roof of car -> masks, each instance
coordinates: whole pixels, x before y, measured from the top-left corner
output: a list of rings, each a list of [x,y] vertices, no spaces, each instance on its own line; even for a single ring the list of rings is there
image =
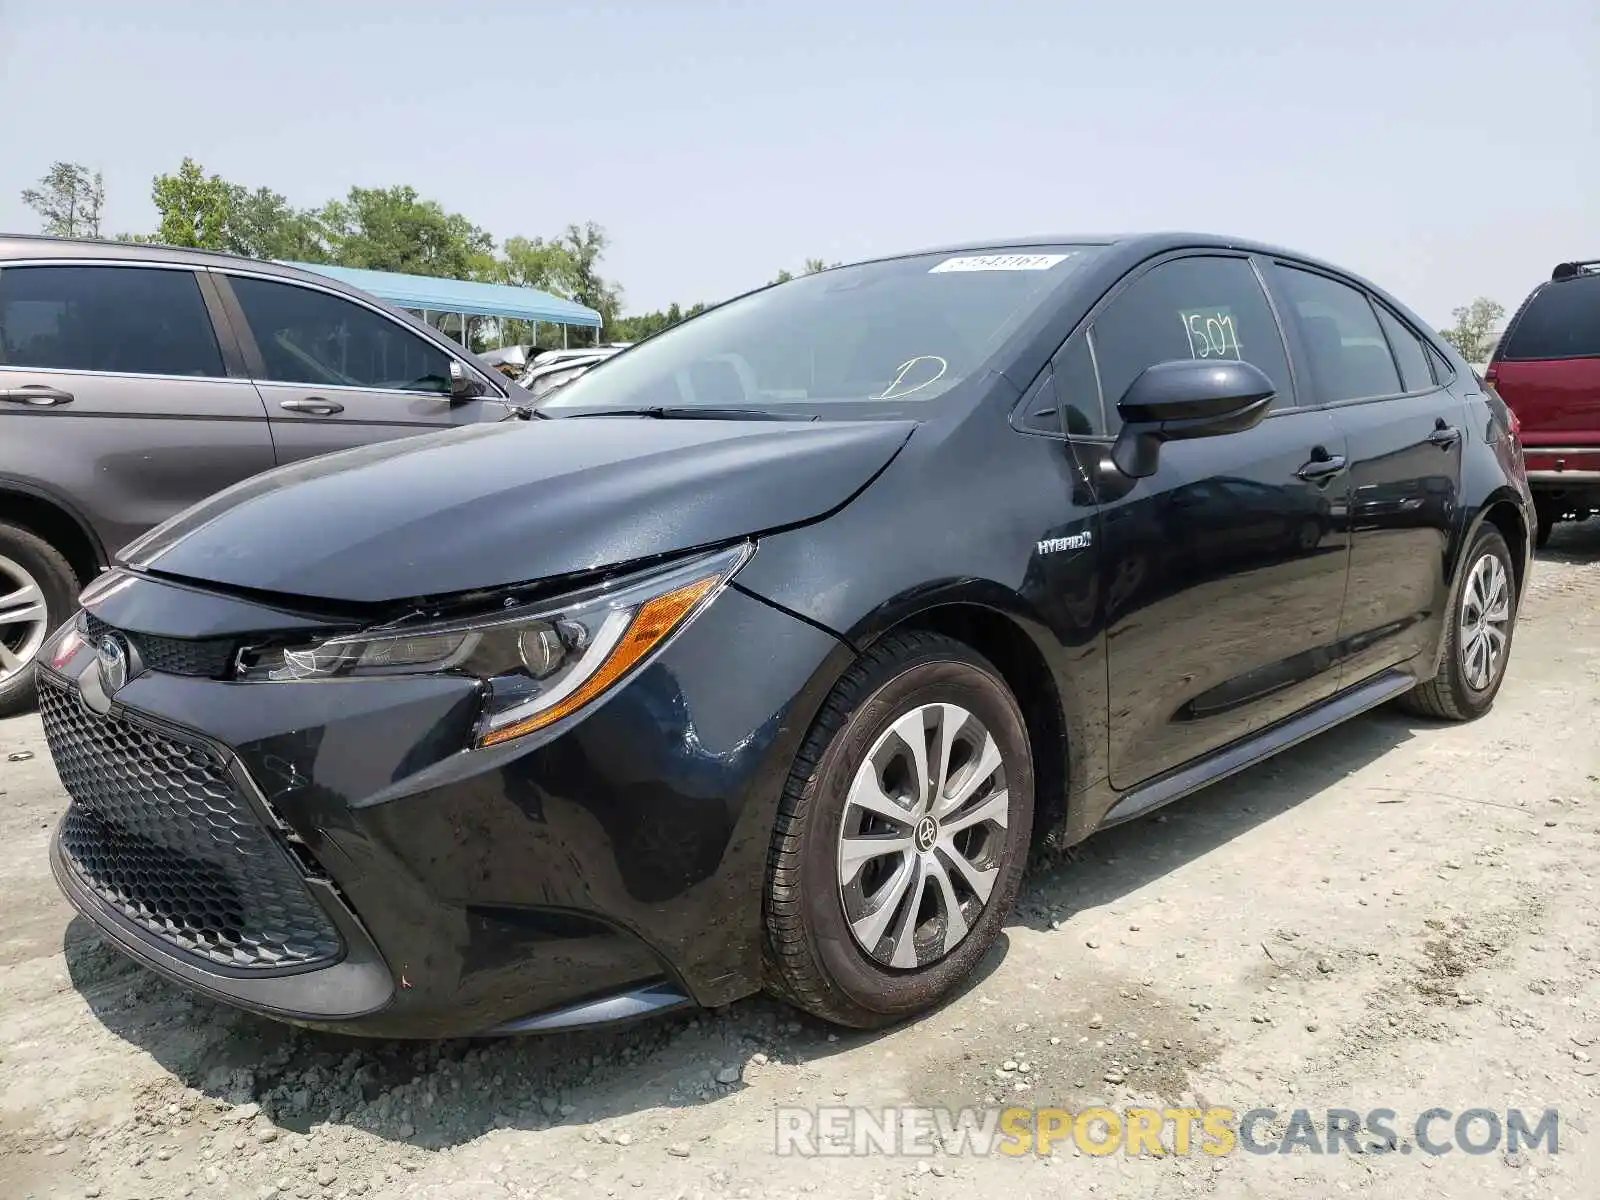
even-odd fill
[[[303,273],[265,261],[227,253],[176,247],[153,243],[130,242],[107,239],[71,239],[40,235],[0,233],[0,261],[46,255],[53,258],[112,259],[183,264],[213,267],[237,267],[247,264],[254,270],[300,278]]]

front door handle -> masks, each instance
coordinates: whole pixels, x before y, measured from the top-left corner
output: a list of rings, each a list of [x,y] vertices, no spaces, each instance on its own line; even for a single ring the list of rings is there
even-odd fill
[[[1428,435],[1426,440],[1431,444],[1444,448],[1452,446],[1460,440],[1461,432],[1459,428],[1448,425],[1443,419],[1438,418],[1435,429]]]
[[[1295,473],[1300,479],[1322,485],[1347,469],[1347,458],[1343,455],[1332,455],[1320,447],[1314,449],[1312,458]]]
[[[40,407],[52,407],[70,403],[75,399],[74,394],[48,385],[25,385],[17,388],[0,389],[0,400]]]
[[[328,416],[338,414],[344,410],[342,403],[317,397],[298,399],[291,399],[280,402],[280,407],[288,411],[320,416]]]

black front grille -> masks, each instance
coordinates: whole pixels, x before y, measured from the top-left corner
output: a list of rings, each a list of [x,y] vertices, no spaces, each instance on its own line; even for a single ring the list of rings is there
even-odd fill
[[[84,631],[92,641],[109,632],[117,632],[136,649],[141,663],[149,669],[168,674],[222,678],[227,675],[239,645],[234,639],[186,639],[148,635],[114,630],[108,623],[88,612],[84,614]]]
[[[172,740],[144,726],[87,709],[76,693],[41,673],[38,690],[40,710],[52,756],[72,802],[60,828],[61,845],[80,876],[113,908],[150,934],[183,951],[226,967],[263,969],[309,966],[338,957],[343,947],[336,927],[308,890],[300,868],[239,792],[221,756],[206,747]]]

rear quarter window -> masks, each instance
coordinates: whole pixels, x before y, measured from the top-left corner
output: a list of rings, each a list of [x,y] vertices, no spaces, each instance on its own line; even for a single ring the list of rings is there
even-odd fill
[[[1501,359],[1511,361],[1589,357],[1600,357],[1600,275],[1585,275],[1568,280],[1546,283],[1532,296],[1514,322],[1499,355]]]

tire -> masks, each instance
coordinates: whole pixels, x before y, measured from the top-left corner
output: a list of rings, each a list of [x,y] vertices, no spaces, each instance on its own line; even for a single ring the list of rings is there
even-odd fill
[[[1029,850],[1034,804],[1034,770],[1025,724],[1017,702],[993,666],[961,642],[929,632],[890,633],[865,653],[837,684],[804,741],[783,793],[769,856],[764,906],[768,991],[832,1023],[857,1028],[881,1027],[935,1007],[967,978],[995,941],[1015,901]],[[928,789],[929,795],[962,799],[946,811],[905,808],[891,796],[915,803],[911,743],[900,731],[922,736],[930,774],[951,784]],[[846,834],[894,837],[901,844],[894,852],[843,863]],[[878,782],[878,813],[855,802],[871,796],[854,785],[869,778]],[[950,771],[939,766],[948,735]],[[877,814],[896,804],[894,820]],[[996,754],[998,767],[978,776]],[[919,900],[915,921],[908,896]]]
[[[1480,530],[1463,560],[1462,583],[1449,610],[1440,665],[1436,676],[1400,698],[1400,706],[1414,714],[1444,720],[1461,721],[1477,718],[1490,708],[1502,682],[1511,649],[1517,612],[1517,599],[1512,559],[1502,535],[1491,526]],[[1463,624],[1499,628],[1502,639],[1497,656],[1488,661],[1486,675],[1475,678],[1467,663],[1478,661],[1462,651]],[[1488,572],[1484,585],[1491,589],[1491,599],[1503,596],[1503,623],[1487,619],[1474,623],[1473,613],[1485,611],[1478,586],[1481,572]],[[1496,602],[1486,610],[1491,617],[1501,607]],[[1495,577],[1501,581],[1498,591],[1493,590]],[[1494,634],[1485,633],[1492,646]]]
[[[27,710],[34,701],[34,658],[43,640],[72,614],[80,584],[68,562],[54,547],[26,529],[0,522],[0,718]]]

